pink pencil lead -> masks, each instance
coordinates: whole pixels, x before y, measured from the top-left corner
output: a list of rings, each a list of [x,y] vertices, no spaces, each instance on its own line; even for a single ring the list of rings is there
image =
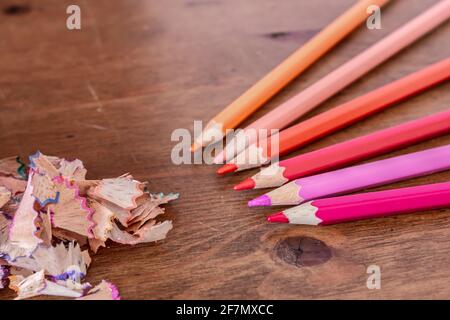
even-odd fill
[[[261,196],[249,201],[248,203],[248,207],[252,207],[265,206],[271,206],[271,200],[267,195],[263,195]]]

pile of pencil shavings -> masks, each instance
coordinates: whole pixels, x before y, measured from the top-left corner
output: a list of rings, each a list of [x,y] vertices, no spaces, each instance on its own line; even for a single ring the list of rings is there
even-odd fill
[[[132,245],[157,241],[165,238],[172,225],[171,221],[156,222],[156,217],[164,213],[160,205],[176,199],[178,195],[151,194],[147,191],[146,184],[135,180],[128,174],[116,178],[99,180],[85,180],[86,170],[80,160],[69,161],[38,152],[30,157],[30,168],[27,176],[25,166],[16,158],[0,159],[0,288],[7,286],[17,292],[17,299],[23,299],[41,295],[49,295],[94,300],[116,300],[120,298],[117,288],[106,280],[94,287],[83,281],[91,260],[87,247],[95,254],[100,247],[104,247],[107,240],[122,244]]]

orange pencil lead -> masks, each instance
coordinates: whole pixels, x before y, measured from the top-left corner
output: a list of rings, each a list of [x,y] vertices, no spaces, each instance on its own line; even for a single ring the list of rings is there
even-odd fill
[[[235,164],[226,164],[217,170],[217,174],[219,175],[223,175],[229,173],[235,172],[238,168]]]

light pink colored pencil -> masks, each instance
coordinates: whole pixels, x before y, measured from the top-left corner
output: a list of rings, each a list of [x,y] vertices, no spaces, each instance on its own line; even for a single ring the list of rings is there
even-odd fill
[[[313,225],[327,225],[364,219],[368,219],[434,209],[450,207],[450,182],[441,183],[417,186],[413,187],[389,190],[330,198],[316,200],[271,215],[266,219],[271,222]]]
[[[266,129],[268,133],[273,129],[283,129],[297,119],[313,109],[362,76],[423,36],[447,20],[450,16],[450,0],[443,0],[426,11],[340,67],[264,116],[246,127],[235,140],[230,142],[222,153],[219,153],[215,159],[215,163],[223,163],[223,160],[229,161],[251,144],[255,142],[257,135],[247,133],[251,130]]]

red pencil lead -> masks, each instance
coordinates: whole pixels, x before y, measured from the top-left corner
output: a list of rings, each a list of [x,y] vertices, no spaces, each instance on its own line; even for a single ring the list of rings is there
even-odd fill
[[[234,164],[226,164],[217,170],[217,174],[222,175],[227,174],[225,173],[230,173],[234,172],[239,168]]]
[[[267,217],[267,221],[273,223],[289,223],[289,221],[287,217],[285,216],[283,212],[280,212],[273,214]]]
[[[234,190],[247,190],[254,189],[255,187],[255,181],[251,178],[247,178],[247,179],[238,184],[234,186]]]

